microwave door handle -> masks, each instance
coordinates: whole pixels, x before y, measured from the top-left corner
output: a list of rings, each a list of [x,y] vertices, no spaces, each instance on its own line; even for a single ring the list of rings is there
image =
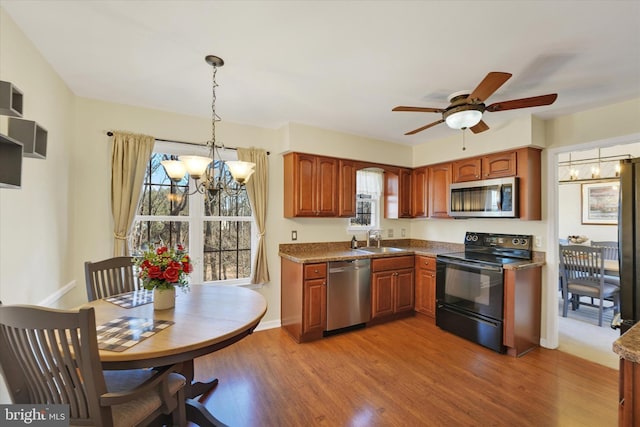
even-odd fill
[[[503,186],[501,183],[499,186],[498,184],[497,199],[497,207],[498,211],[502,211],[502,190]]]

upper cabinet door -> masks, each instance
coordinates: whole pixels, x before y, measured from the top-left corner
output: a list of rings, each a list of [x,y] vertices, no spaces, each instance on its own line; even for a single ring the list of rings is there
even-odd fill
[[[515,150],[510,152],[496,153],[482,157],[482,175],[483,179],[488,179],[505,177],[516,176],[517,172],[517,158]]]
[[[429,207],[430,217],[434,217],[449,218],[448,210],[450,199],[451,169],[451,163],[429,166]]]
[[[296,187],[295,193],[296,216],[315,216],[316,203],[315,198],[315,192],[317,177],[316,161],[315,156],[303,155],[299,155],[294,166],[297,176],[294,184]]]
[[[452,180],[454,183],[472,181],[482,179],[481,168],[482,163],[480,158],[472,158],[468,159],[460,160],[452,163]]]
[[[422,167],[412,171],[412,197],[411,212],[413,217],[428,217],[428,171],[427,167]]]
[[[316,216],[337,216],[338,195],[337,188],[338,166],[338,160],[334,158],[322,157],[317,157],[317,168],[316,203]]]
[[[357,170],[356,163],[353,161],[339,159],[338,186],[338,216],[350,218],[356,216],[356,199],[357,181],[356,176]]]

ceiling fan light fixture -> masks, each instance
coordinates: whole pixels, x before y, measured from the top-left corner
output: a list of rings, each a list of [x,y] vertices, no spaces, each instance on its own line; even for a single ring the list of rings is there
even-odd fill
[[[482,112],[478,110],[472,109],[467,109],[465,110],[457,111],[450,114],[446,116],[445,121],[448,126],[453,129],[458,129],[469,128],[474,126],[480,122],[482,118]]]

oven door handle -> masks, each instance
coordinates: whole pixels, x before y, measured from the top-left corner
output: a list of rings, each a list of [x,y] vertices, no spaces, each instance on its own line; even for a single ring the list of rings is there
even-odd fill
[[[442,259],[440,260],[446,264],[451,264],[466,267],[477,269],[481,269],[499,272],[503,271],[503,267],[492,266],[484,264],[478,263],[468,262],[456,260],[446,259]]]

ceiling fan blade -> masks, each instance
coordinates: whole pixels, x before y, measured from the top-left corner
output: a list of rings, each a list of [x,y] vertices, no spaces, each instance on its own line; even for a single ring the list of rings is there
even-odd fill
[[[435,122],[431,123],[419,128],[406,133],[404,134],[407,135],[412,135],[422,131],[439,124],[444,122],[444,119],[442,119]]]
[[[479,123],[469,129],[475,134],[482,132],[483,132],[489,129],[489,127],[485,122],[481,120]]]
[[[539,96],[519,99],[507,101],[500,102],[489,105],[485,110],[491,112],[509,110],[514,109],[534,107],[548,105],[554,103],[557,98],[557,94],[550,94]]]
[[[489,72],[483,80],[473,91],[467,98],[468,101],[472,101],[482,102],[489,97],[510,78],[513,74],[502,72]]]
[[[427,112],[440,113],[444,111],[444,110],[439,108],[421,107],[402,106],[398,106],[392,109],[392,111],[418,112]]]

